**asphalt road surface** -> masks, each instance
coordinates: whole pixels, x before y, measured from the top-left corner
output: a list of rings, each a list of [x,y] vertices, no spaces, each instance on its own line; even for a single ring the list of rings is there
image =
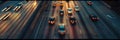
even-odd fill
[[[120,26],[120,16],[118,15],[113,11],[105,6],[102,2],[98,1],[92,1],[93,4],[90,7],[87,3],[87,1],[68,1],[70,2],[62,1],[28,1],[30,2],[22,1],[8,1],[6,2],[1,4],[0,7],[0,17],[2,17],[4,15],[9,13],[11,15],[5,20],[0,21],[0,39],[119,39],[120,35],[120,30],[119,32]],[[58,31],[58,27],[59,27],[58,25],[62,23],[65,24],[65,29],[66,31],[65,36],[60,37]],[[76,19],[76,24],[74,25],[70,24],[69,19],[68,10],[66,9],[71,8],[72,8],[72,17],[73,15]],[[17,5],[18,3],[22,3],[23,6],[22,7],[18,12],[13,11],[13,10]],[[94,22],[90,19],[89,15],[95,15],[100,19],[96,22]],[[55,21],[56,20],[54,25],[52,25],[48,24],[49,17],[55,17]],[[6,7],[8,6],[13,6],[10,10],[6,12],[2,12],[2,10]],[[60,11],[58,10],[64,10],[64,15],[62,18],[59,13]],[[73,9],[75,9],[75,6],[79,6],[79,12],[77,12]],[[60,8],[61,2],[63,3],[63,8]],[[56,7],[52,7],[55,6],[52,4],[56,3]]]

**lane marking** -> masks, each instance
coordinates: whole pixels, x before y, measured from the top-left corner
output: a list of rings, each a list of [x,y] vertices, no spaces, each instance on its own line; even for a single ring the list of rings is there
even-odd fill
[[[106,17],[113,18],[113,17],[109,15],[105,15],[108,16]]]

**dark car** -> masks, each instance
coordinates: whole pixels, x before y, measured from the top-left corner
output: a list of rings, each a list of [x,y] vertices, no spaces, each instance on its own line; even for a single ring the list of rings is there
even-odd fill
[[[55,24],[55,17],[50,17],[48,23],[51,24]]]
[[[10,10],[13,6],[9,6],[5,7],[2,11],[2,12],[6,12]]]
[[[71,24],[75,24],[76,22],[76,20],[74,16],[71,16],[69,19],[69,20]]]
[[[95,22],[96,21],[100,20],[99,19],[97,16],[93,15],[89,15],[90,19]]]
[[[93,4],[92,1],[87,1],[87,4],[91,6]]]
[[[64,14],[64,10],[60,10],[60,16],[63,16]]]

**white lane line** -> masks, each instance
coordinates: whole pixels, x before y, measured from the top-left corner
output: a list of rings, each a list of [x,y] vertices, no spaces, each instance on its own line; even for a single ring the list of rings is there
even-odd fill
[[[109,15],[105,15],[108,16],[106,17],[113,18],[113,17]]]

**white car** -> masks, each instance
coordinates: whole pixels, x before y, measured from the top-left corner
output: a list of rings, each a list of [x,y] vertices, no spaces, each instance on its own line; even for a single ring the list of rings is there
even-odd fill
[[[5,8],[1,11],[3,12],[8,8]]]
[[[1,17],[0,16],[0,21],[4,21],[8,19],[11,14],[7,13],[9,14],[6,14]]]
[[[68,16],[71,16],[72,14],[72,8],[68,8],[67,11],[68,9]]]
[[[2,11],[2,12],[6,12],[10,10],[12,7],[13,6],[9,6],[5,7]]]
[[[17,12],[18,11],[22,8],[23,4],[21,3],[19,3],[13,10]]]
[[[23,7],[21,6],[17,6],[12,10],[17,11],[18,11]]]
[[[68,9],[68,13],[72,13],[72,8],[68,8],[67,11]]]
[[[75,11],[79,11],[79,6],[75,6]]]

